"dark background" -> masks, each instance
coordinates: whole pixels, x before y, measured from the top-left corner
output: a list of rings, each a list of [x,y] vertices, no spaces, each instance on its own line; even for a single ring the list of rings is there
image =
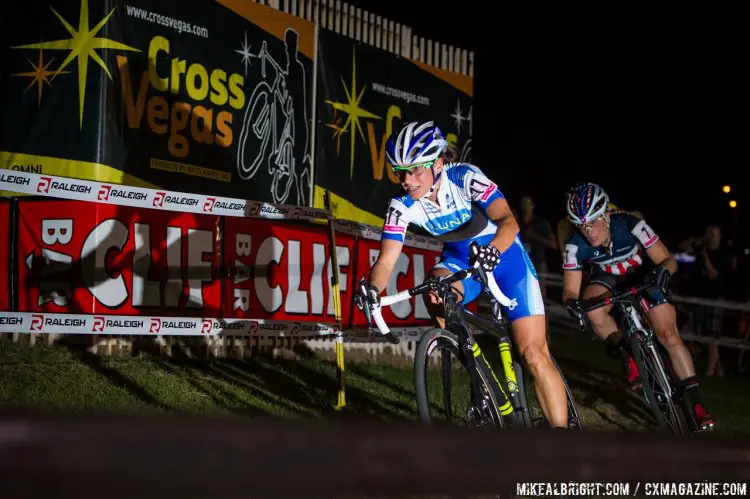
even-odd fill
[[[721,223],[727,238],[736,233],[738,249],[750,244],[742,230],[744,212],[750,201],[743,177],[747,153],[745,146],[745,119],[748,114],[747,77],[743,77],[748,36],[739,11],[715,12],[680,6],[678,11],[660,7],[639,11],[627,4],[576,12],[536,12],[523,7],[490,5],[446,9],[433,2],[397,2],[390,0],[353,0],[354,4],[413,28],[414,34],[475,51],[474,124],[473,162],[489,173],[515,206],[523,193],[534,196],[539,212],[554,224],[564,215],[564,191],[577,180],[599,181],[618,207],[640,210],[674,252],[680,239],[702,233],[707,222]],[[720,191],[725,182],[733,187],[729,196]],[[729,209],[729,198],[738,201],[737,209]]]

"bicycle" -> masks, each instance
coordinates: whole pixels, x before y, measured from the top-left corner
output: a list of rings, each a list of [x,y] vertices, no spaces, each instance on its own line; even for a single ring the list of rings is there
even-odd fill
[[[270,192],[275,203],[284,203],[288,197],[292,184],[297,178],[294,154],[295,135],[293,102],[286,87],[287,73],[270,54],[265,40],[256,56],[261,62],[262,80],[257,84],[249,98],[240,134],[237,161],[238,173],[241,179],[248,180],[254,177],[263,162],[267,162],[268,172],[272,177]],[[273,78],[267,75],[266,64],[270,65],[275,73]]]
[[[544,424],[538,419],[532,420],[525,387],[524,370],[518,361],[508,331],[508,321],[500,305],[515,306],[515,299],[511,300],[501,292],[492,274],[486,272],[477,264],[472,268],[459,271],[449,276],[431,278],[416,286],[392,295],[382,296],[379,305],[366,304],[357,296],[357,306],[364,311],[370,330],[373,318],[381,335],[397,345],[400,340],[393,335],[382,317],[381,308],[434,290],[442,297],[446,329],[435,328],[421,336],[416,350],[414,370],[417,405],[421,421],[430,424],[440,412],[432,413],[427,377],[435,371],[429,369],[429,356],[438,350],[441,354],[442,394],[445,398],[442,409],[447,423],[454,424],[458,416],[466,417],[466,426],[477,427],[488,426],[502,428],[507,426],[529,428]],[[476,275],[493,300],[493,318],[488,319],[472,312],[457,303],[457,296],[451,284]],[[503,377],[498,378],[478,344],[468,324],[498,339]],[[567,399],[569,428],[581,430],[582,424],[571,392],[563,374],[556,362],[551,359],[563,378]],[[454,408],[452,388],[464,389],[468,386],[468,397]],[[469,376],[464,382],[451,383],[455,374]],[[472,254],[476,255],[477,243],[471,243]],[[363,292],[365,282],[363,277],[358,284]]]
[[[642,295],[647,291],[660,286],[650,283],[634,286],[608,297],[580,301],[583,311],[588,312],[607,305],[613,305],[612,312],[632,353],[643,383],[643,399],[659,425],[677,435],[684,435],[688,426],[694,432],[698,427],[694,417],[676,383],[677,378],[664,348],[657,340],[651,328],[644,325],[641,316],[647,305]],[[582,320],[579,324],[584,331],[585,325]],[[647,318],[644,314],[643,319],[647,322]]]

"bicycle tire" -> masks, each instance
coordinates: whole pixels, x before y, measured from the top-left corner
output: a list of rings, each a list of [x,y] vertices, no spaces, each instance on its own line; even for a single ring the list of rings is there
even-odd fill
[[[646,404],[660,427],[667,429],[676,435],[684,435],[684,425],[680,418],[680,410],[675,403],[671,383],[663,376],[666,372],[665,364],[658,353],[654,357],[654,350],[650,348],[646,340],[637,330],[630,337],[632,353],[640,374]],[[660,391],[655,392],[654,387]]]
[[[563,372],[552,355],[550,353],[550,359],[560,374],[565,388],[568,408],[568,427],[572,429],[577,429],[578,431],[582,431],[583,427],[572,392],[567,382],[567,380]]]
[[[574,398],[563,372],[552,355],[549,355],[552,363],[560,375],[562,379],[566,394],[566,398],[568,413],[568,428],[582,431],[583,427],[581,419],[576,406]],[[528,398],[526,395],[525,382],[525,373],[530,372],[524,368],[522,376],[517,376],[519,380],[519,388],[521,391],[522,403],[525,408],[525,414],[524,421],[527,427],[534,427],[536,422],[543,421],[549,426],[547,419],[543,415],[539,418],[531,419],[531,410],[528,405]],[[541,407],[532,384],[531,389],[534,394],[534,398],[541,411]]]
[[[428,393],[427,378],[429,372],[429,357],[438,347],[453,355],[468,373],[468,368],[460,349],[458,337],[450,331],[439,329],[434,329],[422,335],[419,341],[415,352],[414,373],[416,398],[420,420],[426,424],[432,424],[434,419],[431,414],[430,402]],[[503,429],[505,425],[501,415],[494,392],[485,374],[481,369],[476,369],[487,396],[488,405],[487,410],[493,425]],[[448,423],[454,424],[448,408],[444,407]],[[443,388],[443,394],[451,387],[446,387],[444,377]],[[475,406],[474,393],[470,396],[471,404]],[[445,367],[445,356],[442,361]]]

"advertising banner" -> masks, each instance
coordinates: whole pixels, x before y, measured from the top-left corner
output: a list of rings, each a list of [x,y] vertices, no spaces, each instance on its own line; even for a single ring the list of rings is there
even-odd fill
[[[312,94],[315,27],[312,23],[248,0],[223,0],[194,2],[58,0],[30,0],[9,9],[1,32],[4,73],[0,79],[3,112],[0,130],[0,166],[8,169],[134,186],[306,206],[311,205]]]
[[[395,265],[388,285],[384,293],[390,295],[407,289],[423,283],[430,269],[439,262],[440,252],[404,246],[401,254]],[[411,326],[427,326],[432,323],[425,306],[424,297],[419,296],[410,300],[406,300],[383,308],[383,317],[388,327]],[[362,276],[366,276],[374,264],[380,251],[380,241],[360,239],[357,242],[357,267],[358,271],[355,282]],[[363,313],[354,305],[352,326],[359,327],[366,326],[367,322]]]
[[[335,314],[331,286],[332,268],[328,232],[318,227],[274,224],[270,221],[226,219],[224,232],[225,266],[230,270],[226,283],[223,316],[235,318],[272,318],[276,320],[335,322]],[[355,238],[345,234],[336,234],[336,242],[339,271],[343,324],[349,321],[355,254]]]
[[[10,310],[10,287],[11,271],[10,267],[11,229],[11,220],[10,203],[7,201],[0,200],[0,311],[5,311]]]
[[[219,316],[222,300],[219,273],[221,259],[217,239],[219,217],[186,213],[167,212],[71,201],[24,200],[19,202],[19,218],[17,240],[18,294],[18,311],[26,312],[35,311],[89,314]]]
[[[380,226],[390,197],[400,190],[397,179],[390,169],[385,154],[385,145],[393,130],[410,121],[434,121],[443,131],[447,139],[459,152],[461,160],[471,162],[472,112],[472,78],[440,69],[410,60],[321,28],[318,35],[316,118],[317,122],[314,207],[323,207],[323,189],[331,189],[333,210],[336,217]]]

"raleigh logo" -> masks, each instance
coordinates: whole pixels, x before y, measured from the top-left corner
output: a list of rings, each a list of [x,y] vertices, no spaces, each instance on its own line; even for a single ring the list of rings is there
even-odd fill
[[[95,332],[103,332],[105,324],[105,318],[100,316],[96,316],[95,318],[94,316],[94,322],[92,327],[92,331]]]
[[[216,201],[217,200],[213,197],[208,197],[205,202],[203,207],[203,211],[206,212],[212,212],[213,207]]]
[[[156,192],[152,205],[155,207],[162,207],[164,199],[166,194],[165,192],[159,191],[160,192]]]
[[[250,321],[249,324],[249,334],[253,334],[257,333],[260,328],[260,323],[256,321]]]
[[[299,333],[299,332],[302,328],[301,324],[297,323],[291,324],[289,334],[291,335],[295,335]]]
[[[50,177],[47,177],[43,176],[40,180],[37,187],[37,192],[40,193],[48,193],[52,180]]]
[[[212,320],[208,319],[203,319],[203,322],[201,330],[201,334],[210,334],[212,330],[212,326],[213,324]]]
[[[97,199],[100,201],[108,201],[111,189],[111,185],[102,185],[100,188]]]
[[[157,333],[160,331],[161,327],[161,319],[159,318],[151,318],[151,322],[149,330],[149,333]]]
[[[258,215],[260,210],[260,203],[253,202],[253,203],[248,204],[248,216],[253,216],[253,217]]]
[[[43,315],[35,314],[36,315],[32,315],[32,318],[30,328],[32,331],[37,330],[35,331],[40,331],[43,329],[44,317]]]

